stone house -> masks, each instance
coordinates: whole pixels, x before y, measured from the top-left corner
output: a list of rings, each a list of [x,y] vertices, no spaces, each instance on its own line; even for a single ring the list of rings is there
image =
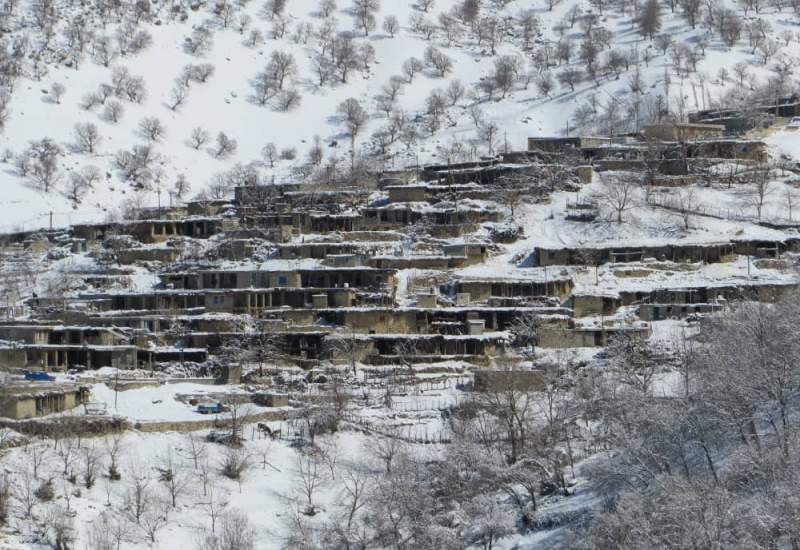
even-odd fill
[[[648,338],[651,333],[651,326],[645,322],[638,325],[626,325],[564,328],[546,324],[542,326],[538,333],[537,342],[538,346],[545,348],[561,349],[565,348],[592,347],[606,346],[610,338],[623,332],[634,333]]]
[[[453,285],[453,289],[456,294],[469,294],[471,301],[481,302],[493,297],[508,298],[527,298],[556,297],[562,300],[567,298],[572,291],[574,284],[571,277],[555,277],[544,281],[538,281],[522,279],[491,278],[487,279],[458,279]]]
[[[576,150],[601,147],[612,143],[611,138],[603,137],[576,136],[572,137],[528,137],[528,151],[540,151],[550,153],[563,153]]]
[[[20,420],[38,417],[69,410],[88,402],[90,393],[88,387],[73,384],[57,383],[27,383],[13,383],[5,386],[3,393],[0,397],[0,408],[2,417]]]
[[[649,140],[670,141],[686,141],[722,137],[725,132],[725,126],[723,125],[700,123],[663,123],[647,125],[642,128],[642,134],[644,138]]]

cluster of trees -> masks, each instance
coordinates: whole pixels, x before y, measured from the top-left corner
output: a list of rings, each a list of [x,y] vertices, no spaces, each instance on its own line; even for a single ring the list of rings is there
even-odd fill
[[[609,495],[607,509],[589,526],[585,547],[639,548],[643,546],[685,548],[796,546],[800,543],[792,487],[798,482],[798,431],[791,419],[797,416],[798,359],[800,354],[795,323],[798,308],[796,296],[789,296],[775,304],[742,303],[731,313],[710,319],[695,339],[679,341],[675,367],[681,374],[681,386],[666,397],[655,390],[651,376],[637,375],[635,383],[601,389],[596,395],[595,416],[605,426],[607,446],[591,475],[601,489]],[[625,364],[645,375],[650,369],[646,346],[630,346],[619,355],[626,358]]]
[[[271,104],[275,108],[282,111],[288,111],[300,105],[301,95],[293,84],[298,71],[297,64],[293,55],[280,50],[276,50],[271,53],[270,58],[264,70],[256,74],[252,82],[253,92],[252,100],[261,106]]]
[[[82,439],[72,433],[73,426],[66,419],[41,438],[26,440],[18,455],[13,472],[7,472],[0,481],[0,521],[7,523],[15,518],[27,521],[25,534],[55,550],[70,550],[80,538],[82,544],[97,550],[114,550],[125,542],[145,541],[153,545],[176,507],[197,501],[209,520],[199,533],[198,548],[205,550],[253,550],[256,533],[246,515],[232,506],[227,495],[221,488],[223,478],[239,482],[254,466],[254,458],[239,446],[211,445],[197,435],[189,435],[175,447],[168,445],[154,458],[144,461],[130,448],[121,431],[110,433],[103,438]],[[105,508],[95,521],[79,526],[74,522],[73,500],[89,491],[97,491],[98,486],[102,488]]]

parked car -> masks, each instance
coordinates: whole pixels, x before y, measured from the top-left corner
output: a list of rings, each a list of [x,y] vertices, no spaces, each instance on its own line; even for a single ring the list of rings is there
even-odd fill
[[[220,403],[216,403],[214,404],[201,404],[197,406],[197,411],[201,414],[217,414],[225,411],[225,407]]]
[[[55,377],[43,371],[26,371],[24,376],[26,380],[35,381],[55,381],[56,379]]]

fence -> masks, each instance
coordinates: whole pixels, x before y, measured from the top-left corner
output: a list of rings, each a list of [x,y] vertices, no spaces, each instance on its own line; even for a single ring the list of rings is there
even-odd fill
[[[683,214],[684,212],[689,214],[714,218],[724,220],[759,223],[757,216],[747,215],[743,209],[717,208],[704,205],[690,205],[680,204],[680,200],[675,197],[662,197],[652,194],[646,200],[648,206],[662,208]]]

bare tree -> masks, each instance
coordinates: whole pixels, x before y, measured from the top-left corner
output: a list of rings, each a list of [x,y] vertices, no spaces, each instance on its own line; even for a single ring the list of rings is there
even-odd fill
[[[116,123],[120,121],[124,113],[124,106],[119,101],[111,99],[105,103],[105,107],[103,111],[103,118],[107,121],[112,123]]]
[[[425,62],[432,68],[439,77],[444,77],[453,70],[453,62],[451,58],[433,46],[429,46],[424,53]]]
[[[328,18],[336,11],[337,7],[336,0],[320,0],[319,5],[319,12],[320,16],[324,18]]]
[[[65,477],[69,476],[71,466],[75,461],[77,457],[78,446],[76,440],[72,438],[65,438],[60,440],[59,440],[56,446],[56,454],[58,455],[62,469],[62,475]]]
[[[423,61],[415,57],[411,57],[403,62],[402,67],[402,73],[406,76],[408,83],[412,83],[416,75],[424,69],[424,65]]]
[[[754,172],[753,182],[746,197],[748,201],[756,210],[757,218],[759,221],[762,219],[763,207],[768,196],[772,193],[773,183],[771,166],[768,164],[763,164],[757,168]]]
[[[297,491],[301,494],[305,504],[303,512],[307,515],[315,515],[316,511],[315,498],[318,490],[323,483],[323,475],[319,458],[314,452],[298,451],[295,458],[294,479],[298,488]]]
[[[297,89],[292,88],[281,91],[277,96],[275,106],[278,110],[286,112],[297,108],[300,104],[302,97],[300,93]]]
[[[633,205],[636,186],[636,179],[631,177],[622,176],[601,177],[603,184],[603,188],[594,194],[594,198],[598,204],[607,207],[615,212],[617,223],[621,223],[623,218],[623,213],[631,208]]]
[[[216,147],[213,155],[217,158],[225,158],[235,153],[238,147],[237,141],[229,137],[223,132],[218,132],[216,140]]]
[[[50,138],[44,138],[40,140],[31,142],[29,150],[29,154],[31,161],[31,174],[33,178],[44,192],[49,192],[51,187],[61,179],[61,174],[58,159],[63,153],[63,149]]]
[[[276,50],[271,53],[269,61],[264,72],[271,81],[275,83],[275,87],[279,90],[283,90],[286,83],[297,74],[297,64],[293,55],[281,50]]]
[[[102,141],[98,128],[95,124],[86,122],[88,123],[76,123],[74,127],[74,133],[78,149],[84,152],[91,154],[95,153],[99,145]]]
[[[376,18],[375,14],[380,10],[380,0],[354,0],[353,3],[352,12],[357,26],[361,28],[364,32],[365,36],[368,36],[370,31],[374,30],[376,26]]]
[[[642,36],[652,39],[661,27],[661,15],[660,6],[657,0],[647,0],[642,8],[639,17],[639,30]]]
[[[56,82],[51,85],[50,93],[55,103],[60,104],[64,94],[66,92],[66,88],[61,82]]]
[[[521,59],[513,56],[505,55],[495,59],[494,65],[494,73],[492,77],[494,79],[497,86],[502,92],[502,97],[505,98],[508,92],[514,87],[517,82],[523,65]]]
[[[176,508],[178,499],[186,493],[190,487],[192,479],[187,471],[174,458],[171,448],[168,448],[164,454],[160,457],[159,464],[156,468],[159,473],[159,479],[164,484],[170,499],[171,507]]]
[[[394,38],[400,28],[399,19],[394,15],[390,14],[385,17],[383,24],[383,30],[392,38]]]
[[[80,203],[91,188],[91,186],[83,176],[83,174],[77,171],[69,172],[69,176],[67,180],[65,192],[68,199],[75,203]]]
[[[47,537],[51,548],[55,550],[70,550],[76,537],[73,518],[67,514],[62,506],[56,504],[48,507],[45,513],[44,523],[47,527]]]
[[[199,550],[255,550],[257,532],[251,524],[246,514],[236,509],[225,509],[214,523],[219,523],[213,531],[206,535]]]
[[[155,544],[157,535],[168,523],[168,503],[160,501],[162,500],[157,498],[142,512],[139,522],[139,527],[146,536],[150,543]]]
[[[341,116],[351,138],[351,168],[355,166],[356,140],[359,134],[368,120],[368,114],[359,101],[353,98],[348,98],[338,106],[337,111]]]
[[[511,343],[514,349],[521,355],[530,361],[534,361],[536,354],[536,346],[538,342],[541,321],[538,315],[534,313],[525,312],[516,316],[510,326],[509,331],[512,337]]]
[[[250,467],[250,459],[249,455],[239,448],[227,446],[220,461],[220,473],[231,480],[240,481]]]
[[[569,86],[571,92],[575,90],[575,85],[579,83],[583,80],[583,73],[580,69],[574,68],[567,68],[558,73],[557,78],[559,82],[562,86]]]
[[[13,495],[20,514],[25,518],[31,518],[38,500],[36,496],[36,491],[37,487],[36,480],[32,473],[29,469],[25,468],[13,478]]]
[[[387,474],[391,473],[393,465],[398,456],[402,453],[405,447],[404,443],[397,435],[393,433],[383,437],[376,438],[373,445],[369,447],[369,453],[381,462]]]
[[[191,131],[189,140],[190,146],[196,150],[198,150],[210,140],[210,136],[208,131],[200,127],[196,127]]]
[[[691,218],[694,214],[697,207],[697,200],[694,188],[679,190],[677,204],[679,213],[685,229],[688,230],[690,227]]]
[[[170,95],[170,99],[168,103],[169,108],[174,111],[185,102],[188,95],[189,88],[186,84],[180,81],[176,81],[171,90]]]
[[[162,122],[156,117],[150,116],[141,120],[138,126],[138,132],[140,136],[152,142],[157,142],[162,140],[166,134],[166,129]]]
[[[117,480],[121,479],[121,474],[119,470],[119,465],[120,455],[124,452],[125,448],[123,441],[123,432],[117,431],[105,436],[104,443],[105,450],[108,458],[108,467],[107,474],[110,480]]]
[[[276,159],[278,158],[278,152],[277,148],[274,143],[270,142],[270,143],[265,144],[261,151],[261,155],[265,162],[269,163],[269,168],[274,168]]]
[[[464,96],[466,92],[466,89],[462,82],[458,79],[454,79],[450,81],[450,82],[446,90],[446,94],[449,101],[450,106],[455,106]]]
[[[282,16],[284,12],[286,5],[286,0],[268,0],[265,5],[264,11],[270,19]]]
[[[136,523],[139,524],[144,513],[151,504],[151,496],[150,486],[151,480],[146,471],[141,468],[137,460],[133,459],[129,464],[128,484],[125,497],[126,507],[128,512]]]

